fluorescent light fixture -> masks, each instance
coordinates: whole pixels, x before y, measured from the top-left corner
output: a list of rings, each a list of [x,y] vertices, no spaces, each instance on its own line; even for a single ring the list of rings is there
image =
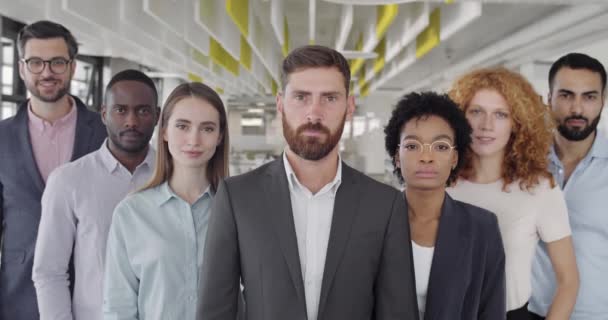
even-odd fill
[[[261,118],[241,118],[241,126],[259,127],[263,126],[263,119]]]
[[[259,107],[263,107],[267,105],[263,102],[258,102],[255,104]]]
[[[255,108],[249,108],[248,110],[247,108],[247,113],[263,114],[264,112],[264,110],[263,109]]]
[[[188,77],[184,74],[177,73],[161,72],[145,72],[146,75],[151,78],[176,78],[186,80],[187,78]]]

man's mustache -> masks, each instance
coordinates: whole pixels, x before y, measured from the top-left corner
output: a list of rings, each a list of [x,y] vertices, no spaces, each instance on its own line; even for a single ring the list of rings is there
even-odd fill
[[[589,122],[587,118],[586,118],[581,115],[574,115],[565,118],[564,122],[566,122],[570,120],[582,120],[586,122],[587,123]]]
[[[321,124],[322,123],[308,123],[301,126],[297,129],[297,134],[299,134],[306,130],[315,131],[319,131],[321,132],[329,135],[331,133],[329,129]]]
[[[131,134],[133,133],[141,136],[142,134],[143,136],[143,133],[135,129],[129,129],[124,131],[123,131],[118,134],[121,136],[122,136],[126,134]]]

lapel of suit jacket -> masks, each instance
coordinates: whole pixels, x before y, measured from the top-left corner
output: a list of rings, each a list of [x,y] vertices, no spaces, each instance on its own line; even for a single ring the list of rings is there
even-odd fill
[[[41,175],[34,157],[29,131],[28,114],[29,99],[20,105],[17,113],[14,119],[14,127],[17,134],[17,144],[13,150],[19,150],[19,158],[23,163],[27,172],[28,172],[36,188],[41,192],[44,190],[44,182]]]
[[[460,265],[463,261],[467,248],[469,248],[467,233],[466,229],[462,222],[462,218],[458,216],[456,204],[446,192],[439,224],[429,279],[425,312],[425,320],[429,320],[434,319],[445,304],[450,294],[451,282],[462,277],[462,269]]]
[[[323,276],[321,294],[319,302],[318,319],[323,319],[322,315],[325,307],[327,298],[332,286],[333,280],[349,240],[353,222],[357,214],[357,210],[359,206],[361,188],[357,188],[357,178],[353,169],[342,163],[342,181],[337,191],[335,200],[329,240],[327,249],[325,266]]]
[[[292,208],[288,182],[282,158],[270,164],[267,174],[267,181],[263,184],[266,189],[267,202],[269,205],[267,212],[270,214],[270,218],[279,241],[278,241],[287,265],[295,288],[299,299],[306,312],[306,303],[301,268]]]
[[[73,161],[90,152],[90,148],[92,147],[91,139],[93,138],[94,131],[91,127],[90,122],[94,120],[92,117],[96,116],[100,116],[98,113],[90,113],[82,101],[76,97],[73,97],[77,108],[77,117],[74,143],[71,161]],[[99,147],[98,145],[93,147]]]

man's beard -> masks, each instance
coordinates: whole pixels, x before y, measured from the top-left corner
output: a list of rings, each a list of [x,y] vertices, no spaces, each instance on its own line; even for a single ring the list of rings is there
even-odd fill
[[[129,154],[137,154],[142,152],[146,150],[149,144],[153,131],[149,133],[139,132],[141,131],[131,129],[121,132],[117,133],[113,133],[108,131],[108,137],[112,142],[114,146],[123,152]],[[129,145],[121,141],[120,137],[127,132],[134,132],[138,133],[140,138],[139,142],[132,145]]]
[[[581,141],[585,139],[595,132],[600,120],[601,112],[594,120],[589,123],[588,119],[580,115],[576,116],[571,116],[566,118],[561,122],[559,124],[557,128],[560,134],[566,139],[572,141]],[[588,123],[585,127],[581,128],[569,128],[566,124],[568,120],[583,120]]]
[[[28,91],[35,97],[41,101],[48,103],[53,103],[58,101],[70,92],[70,87],[71,79],[68,79],[61,88],[60,87],[54,95],[48,96],[42,95],[36,84],[30,87],[26,84]]]
[[[291,150],[299,156],[305,159],[314,161],[319,160],[325,157],[334,149],[341,139],[346,119],[346,114],[337,130],[332,133],[330,129],[324,126],[320,123],[307,123],[295,129],[288,124],[284,112],[282,121],[284,136]],[[319,137],[306,137],[301,134],[306,130],[311,130],[319,132],[326,136],[325,143],[321,142]]]

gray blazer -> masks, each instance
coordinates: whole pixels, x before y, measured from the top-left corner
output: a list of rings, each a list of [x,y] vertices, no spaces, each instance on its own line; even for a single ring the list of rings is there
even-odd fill
[[[0,236],[3,240],[0,270],[0,319],[37,320],[39,316],[34,286],[31,277],[35,244],[41,212],[40,200],[44,189],[44,183],[33,155],[28,127],[27,101],[20,105],[16,116],[0,121],[0,219],[1,223]],[[77,122],[72,161],[98,149],[106,137],[107,133],[99,114],[89,111],[79,99],[75,97],[77,109]]]
[[[219,187],[213,202],[205,251],[200,298],[197,320],[232,320],[236,318],[240,278],[244,287],[246,320],[307,320],[304,290],[288,184],[282,159],[270,163],[246,174],[226,179]],[[336,195],[318,313],[318,320],[405,320],[418,319],[408,222],[404,196],[396,190],[373,180],[342,163],[342,181]]]

